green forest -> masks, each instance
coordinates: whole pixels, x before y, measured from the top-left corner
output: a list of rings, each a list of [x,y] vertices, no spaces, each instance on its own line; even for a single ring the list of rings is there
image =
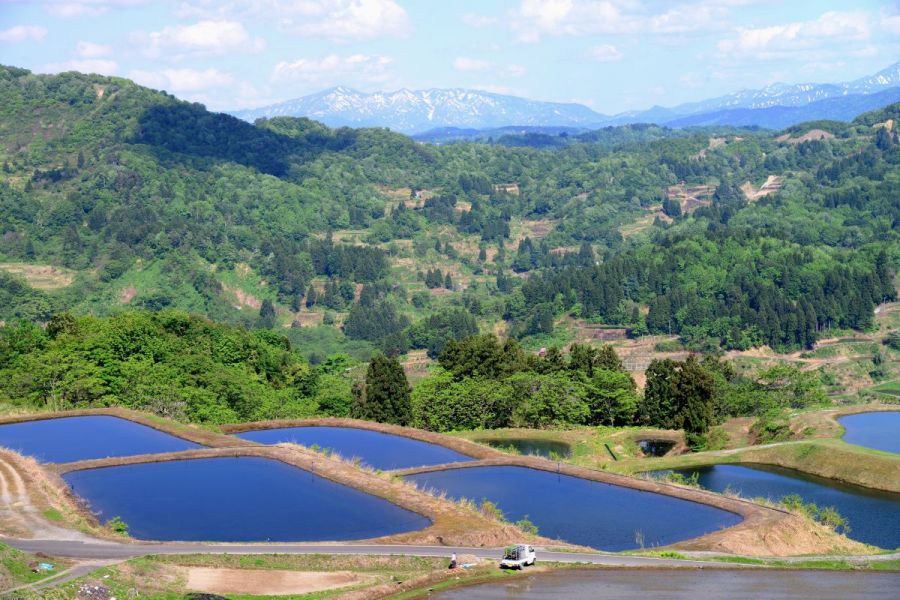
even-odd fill
[[[442,431],[472,427],[545,426],[562,423],[684,427],[702,447],[710,426],[722,418],[820,402],[820,391],[799,372],[738,375],[717,354],[766,346],[780,352],[808,350],[821,338],[872,329],[875,306],[895,299],[900,246],[900,136],[886,122],[900,122],[900,104],[862,115],[850,123],[822,121],[777,132],[752,128],[668,128],[651,125],[629,125],[562,137],[531,135],[440,145],[426,145],[385,129],[332,129],[308,119],[280,117],[251,124],[118,78],[74,73],[39,75],[14,67],[0,67],[0,316],[0,400],[49,408],[122,404],[192,421],[221,423],[264,418],[351,414]],[[652,335],[706,357],[650,364],[643,394],[612,349],[573,345],[572,324],[621,329],[629,338]],[[393,364],[415,350],[435,361],[405,395]],[[386,390],[409,398],[386,408],[376,403]]]

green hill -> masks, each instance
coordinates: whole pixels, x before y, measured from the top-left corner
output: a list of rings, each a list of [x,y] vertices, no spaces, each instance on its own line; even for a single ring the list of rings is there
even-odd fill
[[[58,311],[109,316],[129,308],[185,310],[227,323],[282,330],[314,360],[341,348],[363,358],[376,347],[392,352],[424,347],[434,356],[448,340],[499,326],[532,345],[568,341],[557,323],[562,316],[652,333],[677,333],[690,348],[746,348],[766,343],[781,350],[809,346],[828,330],[870,328],[874,306],[895,296],[893,278],[900,256],[900,151],[896,131],[880,124],[898,112],[897,104],[839,126],[795,126],[785,133],[709,128],[645,135],[635,126],[581,137],[549,150],[486,142],[428,146],[383,129],[331,129],[307,119],[279,118],[251,125],[121,79],[72,73],[41,75],[6,66],[0,71],[0,267],[13,274],[0,276],[0,320],[45,320]]]

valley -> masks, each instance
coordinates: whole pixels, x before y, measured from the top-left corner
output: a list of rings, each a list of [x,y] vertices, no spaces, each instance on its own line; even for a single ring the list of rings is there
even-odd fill
[[[382,127],[331,127],[308,118],[268,113],[252,124],[120,78],[71,72],[49,75],[4,66],[0,70],[0,539],[3,585],[24,597],[86,597],[95,586],[110,595],[172,600],[194,592],[252,598],[287,596],[326,598],[422,597],[434,589],[532,580],[495,569],[505,545],[523,543],[538,548],[538,582],[583,566],[610,568],[897,570],[900,464],[894,444],[900,371],[899,231],[900,141],[894,127],[900,106],[892,103],[843,121],[800,122],[778,131],[723,123],[681,128],[642,123],[548,132],[499,125],[498,135],[418,140]],[[445,569],[452,553],[464,568]]]

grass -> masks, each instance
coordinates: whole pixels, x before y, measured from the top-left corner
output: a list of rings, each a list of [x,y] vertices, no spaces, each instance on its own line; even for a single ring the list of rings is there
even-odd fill
[[[772,559],[758,559],[749,557],[731,556],[720,556],[716,557],[709,557],[708,560],[722,563],[763,566],[784,569],[821,570],[863,570],[896,571],[900,570],[900,559],[896,559],[853,562],[841,559],[819,559],[811,558],[807,560],[791,561]]]
[[[648,438],[680,440],[680,434],[671,431],[634,427],[584,427],[578,426],[566,429],[541,430],[535,429],[499,429],[484,431],[458,432],[451,434],[478,442],[489,439],[501,445],[504,441],[525,440],[537,440],[567,444],[571,450],[571,456],[562,460],[576,465],[597,468],[620,470],[605,448],[607,443],[619,460],[633,459],[637,462],[646,464],[647,460],[643,458],[636,440]]]
[[[0,589],[7,589],[21,585],[33,583],[54,575],[69,566],[70,562],[47,557],[40,557],[18,550],[4,544],[0,544]],[[55,570],[47,572],[34,573],[29,565],[38,562],[46,562],[55,565]]]
[[[887,491],[900,492],[900,459],[894,454],[847,444],[838,439],[810,439],[767,448],[750,447],[726,454],[717,451],[696,453],[671,457],[626,460],[610,465],[611,469],[627,474],[634,474],[650,470],[673,469],[716,464],[745,463],[770,464],[807,473],[825,478]]]
[[[178,567],[195,567],[256,570],[323,572],[349,571],[368,575],[371,582],[311,593],[277,596],[280,600],[318,600],[339,596],[348,592],[386,584],[399,584],[411,579],[446,571],[446,559],[402,556],[326,555],[322,554],[300,555],[216,555],[160,555],[137,558],[122,564],[98,569],[89,575],[35,595],[22,594],[24,598],[54,600],[75,598],[83,585],[101,585],[109,589],[111,595],[117,598],[142,598],[146,600],[183,600],[187,591],[184,579]],[[230,600],[259,600],[276,596],[227,594]]]
[[[878,385],[870,388],[873,391],[891,396],[900,398],[900,380],[895,380]]]
[[[49,508],[44,510],[42,514],[48,520],[54,522],[60,522],[64,520],[62,513],[58,510],[54,508]]]

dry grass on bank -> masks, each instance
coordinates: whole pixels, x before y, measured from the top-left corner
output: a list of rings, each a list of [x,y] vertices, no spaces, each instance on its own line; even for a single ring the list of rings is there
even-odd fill
[[[422,530],[378,538],[374,542],[390,543],[466,546],[501,546],[514,541],[523,539],[537,543],[550,543],[546,539],[525,534],[515,526],[489,517],[464,505],[446,501],[421,491],[401,479],[382,474],[360,467],[356,462],[317,452],[291,443],[271,446],[256,446],[191,450],[182,452],[89,460],[50,466],[60,474],[73,471],[125,465],[209,458],[251,456],[276,460],[305,470],[340,484],[348,486],[385,499],[401,507],[429,518],[433,524]],[[86,511],[82,511],[85,518],[91,518]]]

